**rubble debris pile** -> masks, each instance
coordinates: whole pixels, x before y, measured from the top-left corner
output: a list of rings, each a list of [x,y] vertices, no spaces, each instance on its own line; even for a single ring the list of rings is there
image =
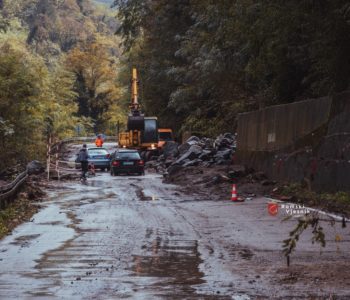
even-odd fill
[[[217,200],[222,199],[226,199],[230,193],[233,184],[239,183],[238,190],[240,196],[252,199],[258,195],[263,195],[268,194],[276,182],[268,180],[266,174],[234,163],[234,157],[236,150],[236,135],[229,133],[224,133],[213,139],[205,137],[201,138],[194,136],[190,137],[186,142],[180,145],[172,141],[166,143],[163,149],[163,153],[157,158],[146,163],[146,167],[150,172],[153,171],[163,174],[165,183],[169,183],[179,185],[183,187],[185,192],[192,193],[196,193],[199,191],[206,193],[212,198]]]
[[[158,172],[169,174],[184,167],[200,166],[207,167],[214,165],[228,165],[232,164],[232,160],[236,149],[236,138],[234,134],[230,133],[220,134],[216,139],[206,138],[207,137],[200,138],[196,136],[192,136],[183,144],[179,145],[178,143],[171,141],[166,143],[164,147],[163,152],[156,160],[152,160],[146,163],[146,167],[150,169],[154,169]]]

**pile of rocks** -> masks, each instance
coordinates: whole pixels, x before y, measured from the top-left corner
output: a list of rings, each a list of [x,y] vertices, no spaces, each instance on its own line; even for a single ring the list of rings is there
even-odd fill
[[[232,157],[236,149],[236,138],[234,134],[228,133],[219,135],[216,139],[206,138],[207,137],[201,138],[194,136],[190,137],[185,143],[180,145],[175,142],[167,142],[163,149],[163,154],[161,155],[155,160],[150,161],[146,163],[146,167],[154,168],[159,171],[167,169],[170,173],[172,169],[176,169],[180,167],[185,167],[201,165],[209,167],[214,164],[219,165],[232,164]]]

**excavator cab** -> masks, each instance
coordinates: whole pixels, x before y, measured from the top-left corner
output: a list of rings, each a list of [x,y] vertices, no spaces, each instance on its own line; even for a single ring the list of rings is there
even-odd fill
[[[167,141],[174,141],[173,133],[171,129],[167,128],[159,128],[158,131],[158,149],[162,149],[164,145]]]

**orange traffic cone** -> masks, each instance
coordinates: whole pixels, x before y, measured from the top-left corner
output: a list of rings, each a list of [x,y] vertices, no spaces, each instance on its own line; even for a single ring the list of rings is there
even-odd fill
[[[234,201],[238,201],[236,186],[237,185],[233,184],[232,189],[232,196],[231,200]]]

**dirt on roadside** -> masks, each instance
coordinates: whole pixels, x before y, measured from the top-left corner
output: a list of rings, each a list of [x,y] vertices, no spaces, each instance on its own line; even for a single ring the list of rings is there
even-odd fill
[[[236,188],[238,193],[238,197],[242,200],[249,198],[259,197],[264,196],[286,202],[323,210],[330,213],[334,213],[350,219],[350,193],[344,192],[339,192],[331,194],[327,193],[319,193],[312,191],[306,186],[296,183],[282,183],[269,180],[264,173],[246,169],[238,165],[215,165],[208,167],[203,166],[183,167],[179,167],[175,168],[165,176],[164,183],[172,183],[181,186],[186,193],[191,194],[205,194],[210,195],[210,199],[217,200],[231,200],[232,184],[236,184]]]
[[[40,202],[45,195],[40,186],[42,181],[45,180],[40,176],[31,176],[13,199],[9,201],[9,203],[6,208],[0,211],[0,239],[7,235],[11,233],[14,228],[23,223],[30,221],[33,215],[39,211],[40,207]]]
[[[282,239],[289,237],[286,233],[286,237],[281,237],[281,250],[265,250],[261,248],[234,244],[230,245],[234,256],[231,264],[226,266],[235,274],[244,279],[239,284],[243,286],[248,284],[252,289],[258,286],[269,286],[271,294],[279,295],[274,299],[350,299],[346,296],[334,296],[336,295],[348,295],[347,287],[350,280],[350,266],[346,249],[341,247],[347,240],[346,236],[339,241],[339,253],[331,252],[326,252],[322,254],[316,253],[298,249],[296,253],[291,256],[290,264],[288,268],[286,258],[282,252]],[[246,170],[240,166],[229,165],[223,166],[214,165],[210,167],[199,166],[173,169],[164,177],[164,182],[179,185],[184,192],[191,194],[199,194],[203,200],[231,200],[231,194],[232,184],[236,184],[238,195],[242,199],[266,196],[294,203],[304,203],[313,207],[322,208],[328,207],[328,211],[338,212],[347,207],[346,200],[335,203],[330,196],[320,195],[318,200],[316,201],[314,192],[305,192],[305,189],[271,181],[262,173]],[[336,238],[328,235],[326,241]],[[333,293],[326,292],[331,285]],[[324,297],[319,297],[320,293],[324,293]],[[327,200],[326,204],[320,200]],[[310,291],[320,291],[314,293]]]
[[[220,200],[231,199],[232,185],[235,184],[238,192],[238,197],[244,199],[248,197],[255,197],[267,195],[271,192],[275,184],[274,182],[269,181],[261,173],[248,173],[242,166],[234,165],[214,165],[210,167],[200,166],[180,168],[166,176],[164,180],[165,183],[170,183],[182,186],[187,193],[197,193],[202,194],[204,193],[210,195],[212,200]]]

